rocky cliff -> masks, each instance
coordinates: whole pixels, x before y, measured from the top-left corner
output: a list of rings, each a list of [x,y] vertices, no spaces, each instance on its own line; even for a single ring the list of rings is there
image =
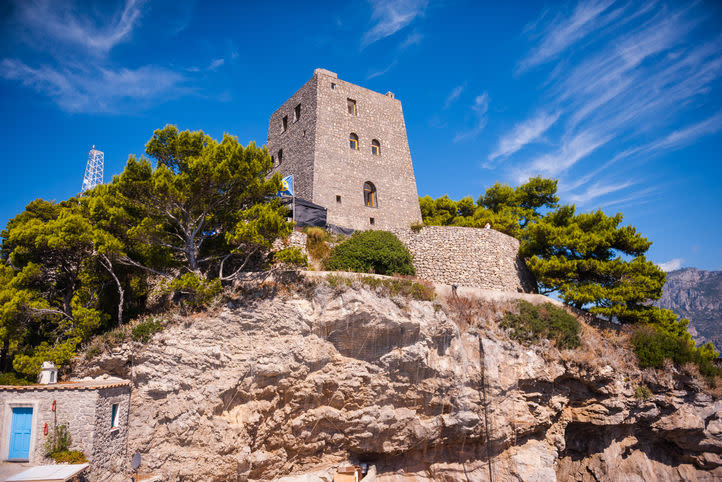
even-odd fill
[[[690,330],[696,341],[703,343],[712,342],[718,351],[722,351],[722,271],[705,271],[692,268],[685,268],[668,273],[663,295],[656,304],[661,307],[670,309],[679,315],[690,320]]]
[[[216,312],[174,319],[145,346],[127,343],[78,366],[77,375],[96,375],[104,371],[133,379],[128,453],[141,452],[144,471],[162,474],[164,480],[222,481],[233,480],[331,480],[336,465],[349,461],[375,464],[378,480],[488,480],[490,471],[496,481],[609,480],[700,480],[722,477],[722,403],[709,395],[695,379],[671,367],[664,371],[638,370],[624,333],[604,331],[584,324],[582,349],[559,351],[550,345],[524,347],[511,340],[496,324],[510,304],[484,298],[420,301],[391,296],[361,285],[333,287],[323,282],[311,286],[273,291],[256,298],[241,297]]]

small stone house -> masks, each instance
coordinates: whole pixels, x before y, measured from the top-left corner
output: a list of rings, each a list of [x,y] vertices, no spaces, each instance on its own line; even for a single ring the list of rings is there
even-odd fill
[[[45,443],[55,426],[65,424],[72,439],[71,450],[81,450],[91,464],[91,474],[101,474],[108,471],[119,472],[124,471],[128,456],[126,452],[130,394],[130,382],[115,378],[100,378],[25,386],[0,386],[0,456],[3,461],[26,461],[32,463],[43,463],[45,455]]]

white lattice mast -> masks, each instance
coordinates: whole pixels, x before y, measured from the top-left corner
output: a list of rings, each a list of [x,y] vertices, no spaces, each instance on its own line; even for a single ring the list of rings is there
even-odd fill
[[[88,159],[82,184],[81,193],[93,188],[103,183],[104,159],[104,152],[95,149],[95,144],[88,154]]]

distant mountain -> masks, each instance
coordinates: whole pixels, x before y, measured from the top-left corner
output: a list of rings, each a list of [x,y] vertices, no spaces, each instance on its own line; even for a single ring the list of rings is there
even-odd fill
[[[685,268],[667,273],[667,281],[663,290],[663,296],[655,305],[670,309],[679,315],[690,320],[690,332],[697,342],[712,342],[718,351],[722,351],[722,271],[705,271],[692,268]]]

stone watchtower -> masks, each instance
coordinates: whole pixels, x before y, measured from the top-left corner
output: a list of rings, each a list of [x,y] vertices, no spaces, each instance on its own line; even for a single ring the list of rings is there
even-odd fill
[[[418,197],[401,104],[391,92],[384,95],[338,79],[335,73],[322,69],[316,69],[312,78],[277,110],[270,117],[267,145],[274,161],[275,171],[284,176],[294,174],[295,195],[327,208],[327,223],[358,230],[404,228],[421,221]]]

